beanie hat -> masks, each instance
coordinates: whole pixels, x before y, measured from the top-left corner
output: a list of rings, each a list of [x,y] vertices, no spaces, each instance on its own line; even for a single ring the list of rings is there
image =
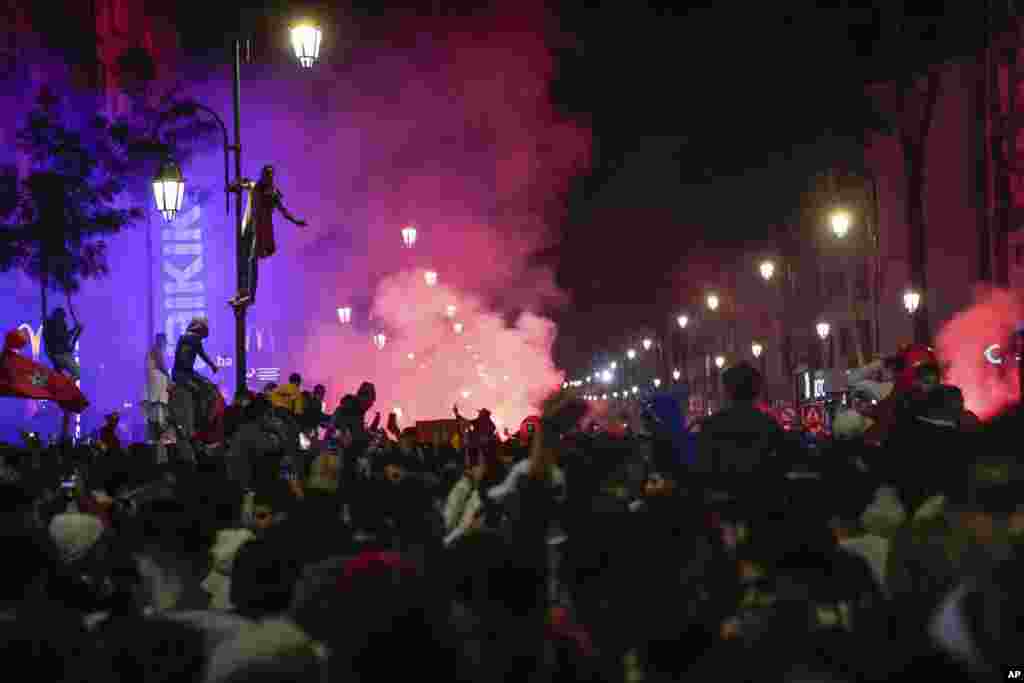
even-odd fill
[[[57,548],[61,561],[66,564],[71,564],[80,560],[96,545],[103,533],[104,528],[102,523],[96,516],[80,513],[67,513],[54,516],[49,526],[49,533]]]

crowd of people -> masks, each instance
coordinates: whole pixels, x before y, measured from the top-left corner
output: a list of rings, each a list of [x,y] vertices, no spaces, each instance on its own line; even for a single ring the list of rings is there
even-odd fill
[[[455,439],[401,427],[397,416],[375,414],[376,388],[367,381],[327,412],[322,385],[306,391],[301,377],[236,399],[223,413],[224,441],[191,459],[149,444],[47,447],[38,440],[4,448],[0,476],[4,545],[10,553],[0,612],[6,665],[38,680],[178,682],[394,680],[412,674],[452,681],[881,681],[912,674],[983,680],[1019,664],[1017,578],[1023,563],[1016,543],[1024,529],[1024,483],[1013,445],[1021,417],[1015,412],[981,425],[966,413],[958,389],[943,384],[934,358],[909,353],[850,379],[862,392],[833,420],[831,436],[788,431],[758,406],[762,377],[751,365],[739,364],[723,373],[728,405],[697,426],[695,457],[682,457],[676,426],[663,405],[648,407],[643,434],[603,428],[570,390],[557,394],[518,434],[500,435],[486,410],[470,421],[455,411]],[[178,385],[195,379],[159,364],[155,355],[149,369]],[[181,365],[201,354],[201,346],[189,341]]]

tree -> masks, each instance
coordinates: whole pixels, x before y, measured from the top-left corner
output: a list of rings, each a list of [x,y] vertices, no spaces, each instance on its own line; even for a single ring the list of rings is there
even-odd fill
[[[125,187],[125,179],[104,160],[117,156],[108,123],[100,117],[93,117],[76,127],[72,117],[49,92],[43,91],[18,134],[18,142],[29,163],[28,174],[15,180],[13,189],[8,185],[1,268],[19,267],[40,284],[42,318],[47,316],[47,291],[60,291],[70,294],[79,290],[82,280],[105,275],[108,271],[106,238],[116,233],[143,215],[140,208],[118,206],[118,199]]]
[[[174,103],[173,94],[162,99],[170,115],[149,104],[141,89],[129,93],[133,105],[129,114],[112,123],[87,106],[84,113],[64,106],[45,88],[18,133],[18,142],[30,165],[25,177],[20,177],[10,168],[0,174],[0,272],[18,267],[40,284],[42,318],[48,314],[47,292],[60,291],[68,295],[78,292],[84,280],[105,276],[110,271],[107,259],[107,240],[142,218],[151,199],[149,186],[157,165],[174,150],[176,158],[187,158],[214,133],[213,124],[196,121],[193,110]],[[168,140],[185,139],[188,144],[179,148],[156,137],[160,122],[167,119],[174,134]]]

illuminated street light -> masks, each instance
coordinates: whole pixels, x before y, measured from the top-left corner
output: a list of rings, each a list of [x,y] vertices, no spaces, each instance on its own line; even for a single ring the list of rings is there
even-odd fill
[[[645,351],[649,351],[653,345],[653,341],[649,338],[645,338],[642,342],[643,348],[644,346]]]
[[[905,308],[910,315],[913,315],[918,309],[921,301],[921,297],[920,293],[912,289],[908,289],[903,296],[903,303]]]
[[[681,329],[685,329],[687,327],[689,320],[688,316],[684,314],[677,316],[677,323]]]
[[[601,380],[605,383],[610,383],[613,379],[613,375],[610,370],[606,370],[601,373]]]
[[[412,248],[415,244],[417,240],[417,232],[416,228],[410,225],[402,229],[401,234],[403,243],[406,248]]]
[[[618,399],[619,395],[617,391],[615,392],[613,392],[612,396],[614,397],[612,398]]]
[[[168,159],[161,166],[156,176],[152,181],[154,196],[158,210],[167,222],[172,222],[181,207],[184,194],[184,179],[180,167],[172,160]]]
[[[352,317],[352,307],[337,307],[337,313],[339,320],[340,324],[350,324]]]
[[[632,392],[633,394],[637,394],[639,391],[639,387],[637,386],[633,386],[632,388]]]
[[[751,351],[755,358],[760,358],[763,351],[763,345],[756,341],[751,344]]]
[[[660,387],[661,383],[661,379],[659,378],[653,378],[653,383],[655,387],[656,388]]]
[[[415,354],[411,352],[407,354],[407,356],[408,360],[413,361],[411,360],[415,360]]]
[[[720,297],[716,294],[713,293],[706,296],[706,305],[712,312],[716,311],[719,307],[720,303]]]
[[[719,355],[715,357],[714,362],[717,368],[720,370],[725,366],[726,360],[723,355]]]
[[[453,323],[453,330],[455,334],[462,334],[464,329],[464,325],[460,322]]]
[[[381,350],[383,349],[387,342],[387,336],[383,333],[379,333],[373,336],[373,341],[376,347]]]
[[[675,370],[674,370],[672,374],[673,378],[675,381],[679,381],[681,377],[681,372],[677,369]]]
[[[840,239],[844,239],[848,234],[852,221],[850,214],[846,211],[841,209],[836,209],[830,216],[830,224],[833,234]]]
[[[819,322],[816,326],[816,330],[819,337],[823,342],[829,337],[831,329],[829,323],[825,322]]]
[[[766,260],[761,263],[759,268],[761,276],[765,281],[769,281],[773,278],[775,271],[775,265],[773,261],[770,260]]]
[[[637,354],[636,350],[631,348],[627,352],[627,357],[630,361],[635,359]]]
[[[317,62],[322,38],[322,32],[318,26],[308,22],[297,25],[291,29],[291,40],[296,57],[302,67],[310,68]]]
[[[452,318],[456,315],[457,307],[453,304],[449,304],[446,308],[446,315],[448,318]]]
[[[424,275],[424,279],[427,286],[432,287],[436,285],[438,281],[438,274],[434,271],[426,271]]]

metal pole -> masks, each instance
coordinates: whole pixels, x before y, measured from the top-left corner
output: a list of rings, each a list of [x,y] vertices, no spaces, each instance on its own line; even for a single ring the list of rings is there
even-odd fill
[[[240,125],[240,83],[241,39],[234,39],[233,69],[233,112],[235,167],[236,219],[236,261],[237,289],[239,293],[247,284],[246,270],[248,263],[243,232],[243,222],[242,189],[240,185],[242,177]],[[246,337],[246,322],[247,304],[235,306],[236,327],[235,332],[236,350],[235,354],[236,378],[236,396],[244,393],[247,388]]]

